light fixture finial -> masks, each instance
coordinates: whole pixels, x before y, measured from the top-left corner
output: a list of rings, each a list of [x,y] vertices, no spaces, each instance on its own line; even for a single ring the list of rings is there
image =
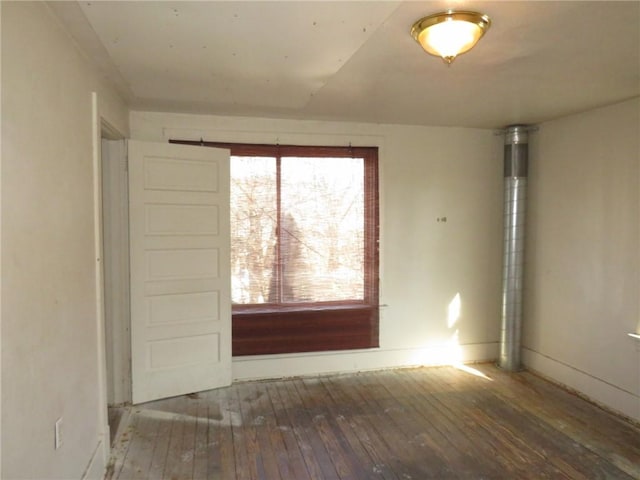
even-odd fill
[[[433,14],[418,20],[411,29],[411,35],[423,48],[429,54],[441,57],[446,64],[450,65],[457,56],[470,50],[484,34],[491,24],[490,18],[486,15],[480,13],[468,11],[450,11]]]

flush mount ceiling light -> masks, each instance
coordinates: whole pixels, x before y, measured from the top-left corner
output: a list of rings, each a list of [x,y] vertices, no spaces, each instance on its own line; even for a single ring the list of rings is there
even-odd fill
[[[468,11],[448,11],[430,15],[421,19],[414,24],[411,30],[412,37],[430,54],[442,57],[445,63],[451,64],[457,56],[470,50],[484,34],[491,24],[490,18],[486,15],[480,13]]]

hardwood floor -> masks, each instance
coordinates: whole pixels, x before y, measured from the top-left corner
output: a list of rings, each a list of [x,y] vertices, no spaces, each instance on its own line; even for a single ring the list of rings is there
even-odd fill
[[[133,406],[126,427],[117,442],[107,479],[256,479],[275,480],[336,479],[588,479],[640,479],[640,428],[528,372],[509,374],[485,363],[462,370],[452,367],[421,368],[271,381],[237,383],[227,388]]]

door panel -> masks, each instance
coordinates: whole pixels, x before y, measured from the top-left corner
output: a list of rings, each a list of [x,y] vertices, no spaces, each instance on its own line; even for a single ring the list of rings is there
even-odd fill
[[[179,145],[129,141],[131,288],[132,390],[133,404],[228,385],[231,381],[231,323],[230,278],[229,189],[229,150]]]

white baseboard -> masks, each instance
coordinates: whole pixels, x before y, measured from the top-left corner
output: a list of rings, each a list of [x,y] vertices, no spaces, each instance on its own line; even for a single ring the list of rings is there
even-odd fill
[[[640,421],[640,396],[634,394],[567,364],[527,348],[523,348],[522,355],[523,363],[526,368],[562,385],[578,392],[594,402],[623,415],[635,421]]]
[[[106,470],[106,465],[105,450],[103,440],[100,440],[95,448],[91,459],[88,464],[82,477],[82,480],[103,480]]]
[[[388,350],[376,349],[352,351],[291,354],[235,357],[233,361],[233,380],[249,380],[338,373],[344,373],[400,367],[445,365],[496,360],[499,346],[497,342],[464,345],[456,345],[453,349],[449,346],[441,347]]]

